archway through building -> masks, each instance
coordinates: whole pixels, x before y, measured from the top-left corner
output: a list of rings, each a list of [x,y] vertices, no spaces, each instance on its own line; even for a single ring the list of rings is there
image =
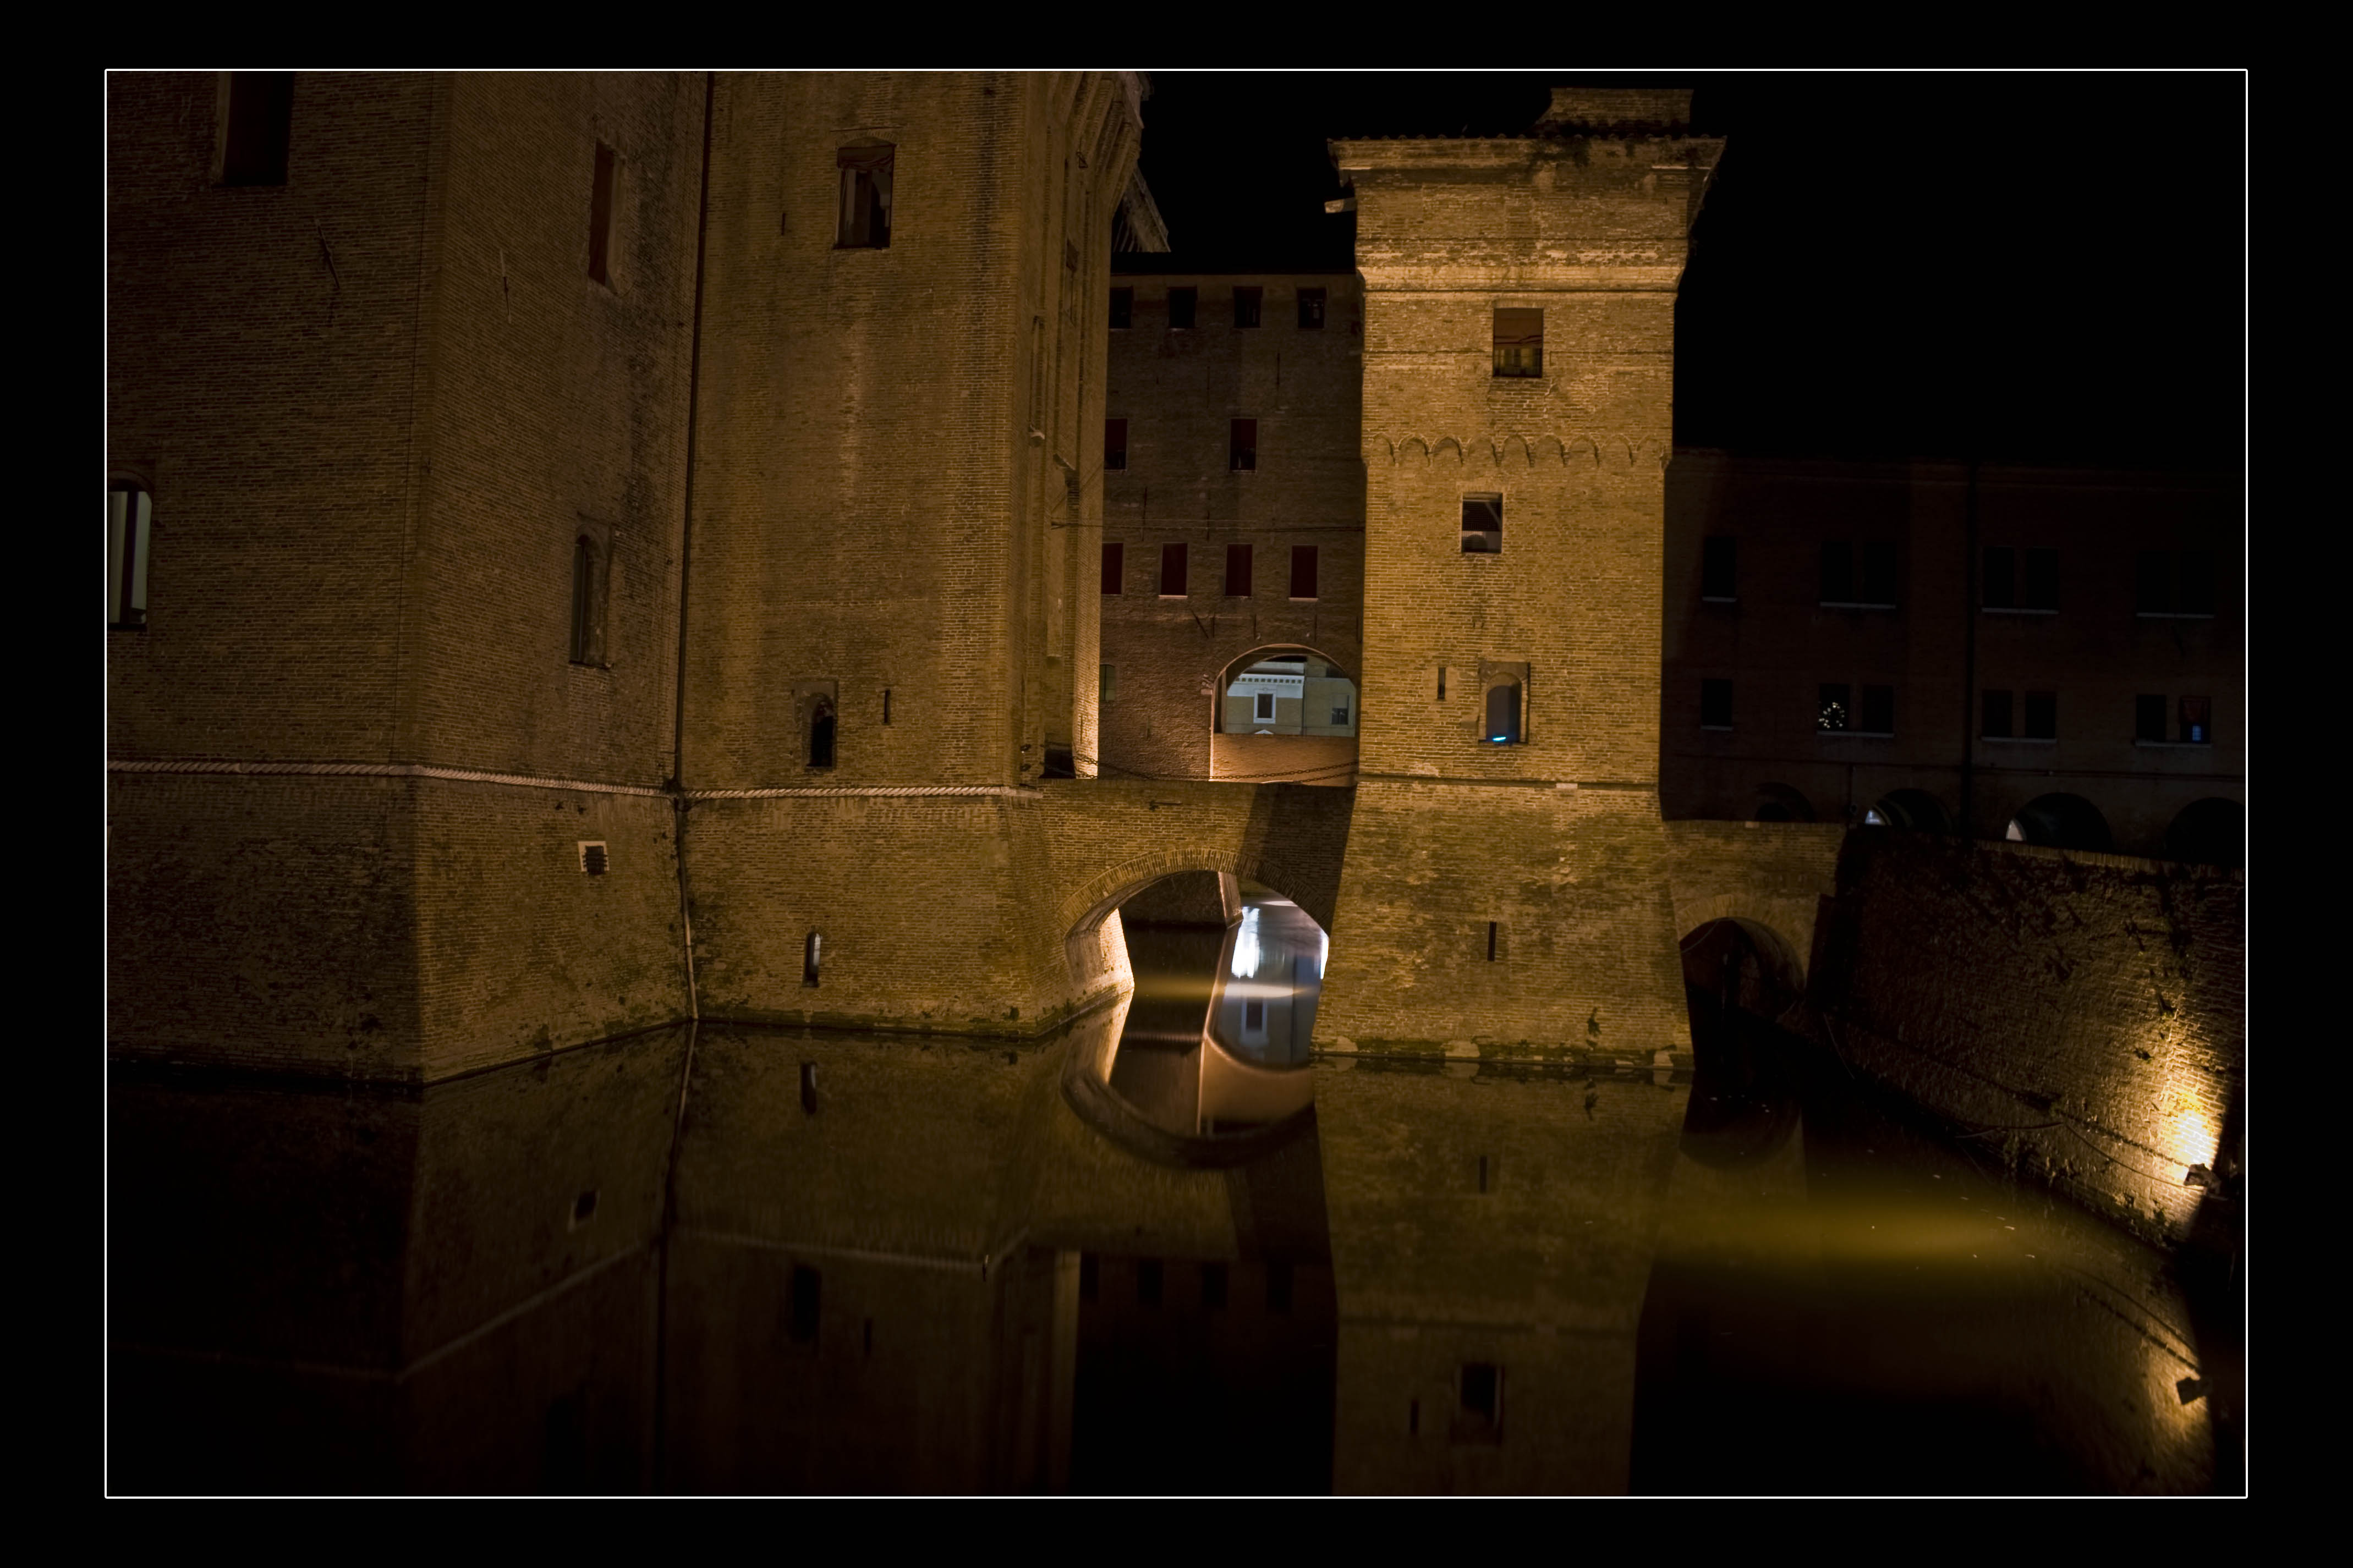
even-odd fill
[[[1303,645],[1270,645],[1241,655],[1219,672],[1212,699],[1211,777],[1227,780],[1345,786],[1354,784],[1360,718],[1360,690],[1349,673],[1319,651]]]
[[[2005,837],[2008,840],[2042,846],[2105,852],[2114,850],[2113,836],[2104,816],[2091,803],[2073,794],[2056,793],[2037,797],[2020,809],[2008,825]]]
[[[2191,803],[2176,816],[2167,830],[2163,849],[2167,858],[2178,861],[2244,868],[2245,859],[2246,816],[2242,804],[2223,797],[2210,797]]]
[[[1328,935],[1311,915],[1280,890],[1231,873],[1187,870],[1125,891],[1118,922],[1132,984],[1123,1023],[1099,1060],[1079,1070],[1085,1082],[1072,1100],[1103,1131],[1135,1152],[1191,1165],[1248,1157],[1294,1132],[1314,1100],[1310,1046],[1329,945]]]
[[[1788,943],[1764,924],[1734,917],[1707,921],[1681,939],[1681,952],[1695,1070],[1680,1146],[1694,1160],[1718,1169],[1738,1169],[1762,1163],[1786,1145],[1799,1121],[1799,1087],[1786,1066],[1788,1053],[1780,1047],[1781,1021],[1798,1004],[1804,991],[1803,972]]]

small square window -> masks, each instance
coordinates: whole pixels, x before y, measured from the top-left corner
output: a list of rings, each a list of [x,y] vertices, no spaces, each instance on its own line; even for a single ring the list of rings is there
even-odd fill
[[[1322,330],[1324,324],[1326,292],[1323,288],[1301,288],[1297,293],[1297,325],[1300,330]]]
[[[1104,466],[1106,470],[1114,471],[1124,470],[1127,467],[1127,445],[1128,421],[1124,418],[1110,418],[1105,420]]]
[[[1862,688],[1861,731],[1866,733],[1885,735],[1894,733],[1894,688],[1887,685],[1865,685]]]
[[[1728,679],[1704,679],[1701,683],[1701,726],[1708,729],[1729,730],[1733,725],[1733,681]]]
[[[2180,740],[2186,743],[2211,744],[2212,741],[2210,700],[2201,696],[2184,696],[2179,701]]]
[[[1109,328],[1114,330],[1127,330],[1131,327],[1134,292],[1131,287],[1113,288],[1110,292]]]
[[[1107,541],[1102,547],[1101,592],[1106,595],[1118,595],[1124,594],[1124,543]]]
[[[2010,739],[2013,737],[2013,695],[2010,691],[1988,689],[1981,693],[1981,736],[1992,739]]]
[[[1252,594],[1253,547],[1247,543],[1234,543],[1227,546],[1223,594],[1228,598],[1250,598]]]
[[[1272,691],[1262,691],[1254,694],[1253,722],[1271,722],[1276,718],[1276,696]]]
[[[2028,691],[2024,697],[2024,735],[2025,739],[2048,741],[2056,739],[2056,693]]]
[[[2135,737],[2137,741],[2161,742],[2167,740],[2167,702],[2163,694],[2142,694],[2137,696],[2135,701]]]
[[[1818,730],[1827,732],[1844,732],[1852,728],[1851,687],[1843,683],[1821,683],[1818,689]]]
[[[1504,498],[1498,494],[1464,496],[1461,503],[1460,545],[1461,553],[1500,554],[1503,528]]]
[[[1168,326],[1175,330],[1189,330],[1194,327],[1198,293],[1197,288],[1189,287],[1172,287],[1168,292]]]
[[[1350,721],[1351,708],[1344,703],[1333,707],[1331,710],[1332,716],[1330,722],[1335,727],[1347,725]]]
[[[1497,377],[1531,378],[1542,376],[1543,310],[1497,308],[1493,312],[1493,375]]]
[[[1299,601],[1318,599],[1318,546],[1293,546],[1291,553],[1290,598]]]
[[[1256,466],[1257,440],[1257,421],[1253,418],[1236,418],[1229,421],[1229,469],[1233,471],[1253,471]]]
[[[1260,286],[1237,286],[1233,291],[1233,324],[1238,329],[1255,329],[1261,327],[1263,289]]]
[[[1710,536],[1704,541],[1702,597],[1719,602],[1733,602],[1736,597],[1737,539],[1732,536]]]
[[[1187,547],[1184,542],[1163,544],[1159,587],[1159,596],[1182,598],[1187,595]]]

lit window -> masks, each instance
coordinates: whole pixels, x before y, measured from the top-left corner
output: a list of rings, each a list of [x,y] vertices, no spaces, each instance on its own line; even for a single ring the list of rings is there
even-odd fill
[[[840,183],[837,248],[888,248],[892,232],[894,146],[869,141],[839,149],[837,159]]]
[[[2201,696],[2184,696],[2179,703],[2180,738],[2185,743],[2204,744],[2211,743],[2211,706],[2209,699]]]
[[[1541,377],[1542,373],[1543,310],[1498,308],[1493,312],[1493,375],[1497,377]]]
[[[1484,738],[1489,743],[1518,743],[1521,739],[1522,710],[1522,687],[1515,681],[1505,681],[1491,687],[1486,694]]]
[[[109,493],[109,624],[111,627],[133,629],[144,626],[151,540],[152,500],[148,491],[133,483],[113,487]]]

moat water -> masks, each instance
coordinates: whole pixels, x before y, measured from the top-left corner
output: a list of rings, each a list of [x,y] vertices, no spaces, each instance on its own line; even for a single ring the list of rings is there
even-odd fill
[[[1362,1493],[1946,1494],[2202,1492],[2240,1484],[2199,1373],[2230,1360],[2208,1289],[2169,1259],[2012,1177],[1991,1148],[1938,1140],[1805,1042],[1694,995],[1697,1080],[1457,1062],[1314,1058],[1306,1050],[1327,944],[1295,905],[1258,897],[1234,928],[1133,927],[1134,997],[1036,1046],[705,1026],[617,1040],[402,1096],[119,1073],[111,1092],[108,1483],[115,1493]]]

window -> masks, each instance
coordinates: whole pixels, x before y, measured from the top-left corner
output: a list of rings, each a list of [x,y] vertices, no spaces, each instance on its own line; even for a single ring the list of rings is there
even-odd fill
[[[1862,689],[1861,732],[1876,735],[1892,735],[1894,731],[1894,690],[1892,686],[1865,684]]]
[[[126,483],[114,486],[109,492],[108,607],[110,627],[135,629],[144,626],[151,539],[152,499],[149,492],[140,485]]]
[[[888,248],[892,225],[894,146],[871,141],[839,148],[837,159],[840,183],[838,248]]]
[[[2028,691],[2024,698],[2024,738],[2031,740],[2049,741],[2056,739],[2056,693]]]
[[[1543,310],[1539,310],[1497,308],[1493,313],[1493,375],[1497,377],[1541,377],[1542,370]]]
[[[1862,547],[1862,602],[1875,606],[1894,606],[1897,602],[1897,562],[1896,546],[1893,541],[1865,542]]]
[[[1159,592],[1161,597],[1185,597],[1187,593],[1187,545],[1181,542],[1163,544]]]
[[[1276,717],[1276,695],[1271,691],[1261,691],[1254,694],[1253,721],[1261,722],[1272,721]]]
[[[2137,741],[2162,743],[2167,740],[2167,702],[2163,694],[2141,694],[2135,698],[2135,736]]]
[[[1303,288],[1297,290],[1297,325],[1300,330],[1322,330],[1324,324],[1326,290],[1320,288]]]
[[[1486,927],[1486,961],[1493,962],[1497,961],[1499,943],[1500,921],[1489,921]],[[1486,1158],[1482,1155],[1481,1163],[1481,1173],[1480,1191],[1484,1192],[1487,1187]]]
[[[606,664],[605,632],[607,586],[609,577],[609,536],[603,529],[584,529],[575,536],[572,564],[572,585],[569,659],[574,664],[601,667]]]
[[[2204,551],[2143,551],[2138,553],[2137,575],[2137,613],[2145,616],[2202,617],[2212,616],[2215,597],[2213,552]]]
[[[1461,553],[1500,554],[1503,526],[1503,499],[1499,494],[1468,495],[1462,498],[1461,529]]]
[[[821,1298],[821,1277],[818,1270],[798,1264],[793,1267],[790,1280],[790,1301],[788,1337],[796,1344],[813,1344],[818,1336]]]
[[[1817,723],[1820,732],[1845,732],[1852,729],[1852,687],[1843,683],[1823,683],[1819,686]]]
[[[1134,291],[1131,287],[1113,288],[1110,292],[1109,327],[1113,330],[1127,330],[1131,327]]]
[[[814,987],[818,984],[822,941],[820,932],[811,931],[806,935],[804,949],[804,987]],[[804,1064],[801,1068],[802,1086],[805,1109],[811,1109],[814,1097],[814,1064]]]
[[[1104,663],[1099,665],[1099,702],[1111,702],[1117,699],[1117,668],[1114,664]]]
[[[1702,572],[1702,598],[1707,601],[1730,603],[1736,599],[1736,538],[1730,536],[1710,536],[1704,541]]]
[[[2209,699],[2201,696],[2186,696],[2179,699],[2179,738],[2184,743],[2200,744],[2211,744],[2211,707]]]
[[[1257,445],[1257,423],[1256,419],[1236,418],[1229,421],[1229,468],[1234,471],[1251,471],[1255,469]]]
[[[1489,743],[1517,743],[1521,741],[1522,688],[1516,681],[1504,681],[1491,687],[1486,693],[1483,738]]]
[[[808,767],[817,770],[830,769],[835,765],[836,712],[832,701],[820,697],[811,705],[807,733]]]
[[[1852,542],[1831,541],[1821,544],[1820,561],[1820,602],[1825,606],[1846,607],[1893,608],[1896,603],[1897,555],[1894,541],[1866,542],[1861,549],[1861,579],[1857,578],[1857,552]]]
[[[1193,287],[1172,287],[1168,293],[1168,325],[1173,330],[1189,330],[1194,327],[1198,290]]]
[[[609,866],[608,844],[601,841],[575,841],[582,870],[586,876],[598,877],[606,875]]]
[[[1825,605],[1847,605],[1854,602],[1853,552],[1850,542],[1823,542],[1820,552],[1820,602]]]
[[[1256,329],[1261,325],[1262,287],[1248,286],[1237,286],[1233,291],[1233,324],[1238,329]]]
[[[1351,708],[1347,703],[1335,704],[1331,710],[1331,724],[1335,727],[1347,726],[1350,722]]]
[[[1991,739],[2010,739],[2014,735],[2012,693],[2007,690],[1989,690],[1981,692],[1981,737]]]
[[[1101,589],[1104,595],[1118,595],[1124,594],[1124,543],[1106,542],[1102,546]]]
[[[1289,597],[1295,601],[1318,599],[1318,547],[1302,545],[1292,548]]]
[[[1252,563],[1253,547],[1246,542],[1228,545],[1226,552],[1223,594],[1227,598],[1250,598],[1252,594]]]
[[[1119,471],[1127,468],[1127,443],[1128,423],[1125,418],[1112,418],[1105,420],[1104,457],[1105,470]]]
[[[2057,551],[2046,548],[2014,549],[2008,547],[1987,547],[1982,553],[1981,602],[1988,610],[2050,612],[2057,608]]]
[[[1703,729],[1727,730],[1733,728],[1733,681],[1728,679],[1704,679],[1701,682],[1701,725]]]
[[[1501,1368],[1491,1363],[1466,1363],[1460,1369],[1459,1406],[1451,1435],[1454,1441],[1487,1443],[1499,1442],[1503,1403],[1504,1375]]]
[[[614,203],[615,170],[615,150],[600,142],[596,145],[590,221],[588,275],[593,280],[609,286],[609,249]]]
[[[232,186],[281,186],[287,183],[293,74],[290,72],[227,72],[223,116],[220,184]]]

